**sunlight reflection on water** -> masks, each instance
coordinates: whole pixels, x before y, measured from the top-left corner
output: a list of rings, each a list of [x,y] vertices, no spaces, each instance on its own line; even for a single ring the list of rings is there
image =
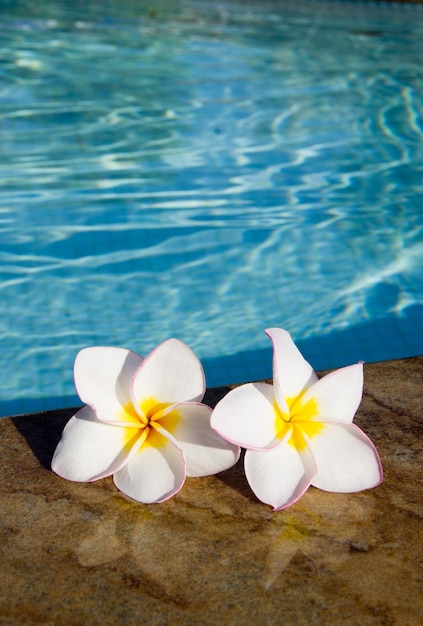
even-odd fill
[[[423,28],[410,11],[357,10],[353,22],[340,11],[316,17],[315,4],[301,3],[297,12],[273,6],[247,11],[238,3],[182,3],[182,14],[155,16],[126,7],[121,18],[109,4],[110,15],[46,1],[35,17],[24,19],[25,2],[2,10],[0,77],[0,266],[3,313],[0,320],[0,362],[11,374],[0,382],[0,395],[10,413],[13,399],[60,397],[62,403],[75,402],[71,367],[77,350],[89,344],[122,345],[144,354],[170,335],[186,341],[205,363],[209,386],[270,376],[269,347],[262,329],[273,325],[285,327],[306,346],[316,368],[340,366],[355,358],[376,360],[422,353],[423,341],[416,311],[423,301],[422,250],[423,86],[421,60]],[[401,342],[383,338],[384,323]],[[369,329],[378,335],[379,350],[371,340]]]

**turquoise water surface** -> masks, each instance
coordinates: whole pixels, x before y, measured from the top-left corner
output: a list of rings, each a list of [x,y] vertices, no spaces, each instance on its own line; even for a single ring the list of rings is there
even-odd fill
[[[76,404],[72,370],[77,350],[90,345],[120,345],[145,355],[162,340],[175,335],[190,345],[204,363],[209,387],[271,376],[271,349],[262,329],[275,325],[288,329],[316,369],[339,367],[359,360],[374,361],[423,354],[423,11],[421,7],[336,2],[264,3],[218,2],[73,2],[45,0],[39,3],[0,1],[0,271],[1,275],[0,360],[0,410],[2,415]]]

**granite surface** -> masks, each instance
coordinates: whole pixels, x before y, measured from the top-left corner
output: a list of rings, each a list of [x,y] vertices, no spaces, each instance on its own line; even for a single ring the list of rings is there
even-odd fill
[[[0,622],[2,626],[29,624],[46,626],[130,624],[173,625],[262,625],[317,624],[417,626],[423,624],[422,561],[422,478],[420,453],[422,446],[422,391],[423,357],[365,366],[365,394],[355,422],[366,431],[380,450],[386,481],[376,489],[356,494],[330,494],[311,488],[292,508],[276,513],[255,499],[244,478],[241,462],[221,475],[200,479],[188,479],[180,494],[160,505],[140,505],[119,494],[110,478],[90,484],[76,484],[60,479],[48,467],[62,428],[73,411],[66,410],[0,420],[1,489],[0,516],[1,547]],[[211,390],[206,398],[211,405],[228,390]]]

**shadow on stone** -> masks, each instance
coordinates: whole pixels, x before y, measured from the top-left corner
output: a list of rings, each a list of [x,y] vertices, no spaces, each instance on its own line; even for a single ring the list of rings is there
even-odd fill
[[[56,446],[60,439],[63,429],[67,422],[80,407],[69,408],[18,416],[10,418],[15,427],[24,438],[35,456],[44,468],[51,469],[51,462]]]
[[[245,476],[244,467],[244,462],[245,450],[241,448],[241,455],[236,465],[221,473],[216,475],[217,479],[252,502],[256,503],[259,501],[250,488]]]

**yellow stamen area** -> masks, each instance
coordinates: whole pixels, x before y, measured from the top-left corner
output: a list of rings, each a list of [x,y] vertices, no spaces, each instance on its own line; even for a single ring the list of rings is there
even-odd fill
[[[303,401],[303,394],[292,398],[286,399],[289,411],[289,414],[282,412],[275,402],[274,406],[275,414],[275,428],[278,438],[282,439],[288,434],[288,430],[292,430],[291,434],[287,442],[298,450],[304,450],[307,446],[305,435],[310,439],[323,430],[325,424],[315,419],[318,415],[318,405],[315,399],[311,398],[305,404]]]
[[[143,399],[140,404],[140,409],[143,414],[149,421],[154,420],[159,418],[159,414],[164,410],[172,404],[170,403],[160,403],[153,397],[149,397]]]
[[[120,420],[130,424],[123,431],[123,445],[125,449],[130,450],[138,443],[141,449],[147,446],[152,446],[156,448],[166,446],[168,439],[159,432],[165,430],[170,433],[175,429],[180,419],[180,413],[175,409],[166,413],[166,410],[172,403],[160,403],[153,397],[149,397],[142,400],[140,404],[140,413],[138,413],[132,403],[127,403],[123,408],[120,416]]]
[[[134,423],[134,427],[138,427],[142,423],[140,415],[137,412],[135,408],[131,402],[128,402],[123,408],[119,416],[119,420],[126,423]]]

